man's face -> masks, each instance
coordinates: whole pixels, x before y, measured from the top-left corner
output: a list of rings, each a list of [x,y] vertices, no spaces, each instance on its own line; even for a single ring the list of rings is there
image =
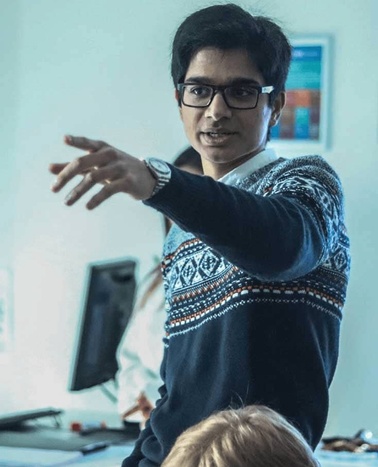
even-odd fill
[[[229,108],[223,98],[222,94],[218,91],[209,107],[203,108],[195,108],[181,105],[180,112],[187,136],[192,146],[200,153],[205,174],[209,175],[217,179],[255,155],[265,148],[269,126],[275,125],[284,102],[284,94],[279,95],[272,108],[268,104],[269,95],[265,94],[260,95],[257,107],[253,109],[242,110]],[[223,50],[211,47],[206,47],[198,51],[193,57],[189,65],[184,81],[221,86],[235,84],[242,82],[261,86],[272,85],[265,82],[261,74],[249,56],[246,50],[242,49]]]

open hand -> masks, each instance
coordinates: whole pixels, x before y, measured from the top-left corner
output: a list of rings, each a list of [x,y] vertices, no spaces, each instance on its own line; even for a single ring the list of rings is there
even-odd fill
[[[136,404],[122,414],[122,419],[124,420],[131,416],[132,415],[137,412],[141,412],[145,420],[148,420],[152,411],[154,407],[152,403],[149,401],[144,392],[141,392],[138,396],[137,401],[136,399]]]
[[[65,136],[65,143],[73,147],[87,151],[85,155],[79,157],[68,163],[51,163],[48,170],[58,176],[51,188],[53,192],[58,192],[72,179],[78,174],[83,177],[80,183],[70,191],[65,200],[66,204],[70,206],[78,200],[96,184],[103,184],[102,189],[90,199],[86,206],[89,210],[94,208],[113,195],[120,192],[126,193],[138,200],[143,200],[150,197],[156,182],[144,162],[115,148],[104,142],[81,137]]]

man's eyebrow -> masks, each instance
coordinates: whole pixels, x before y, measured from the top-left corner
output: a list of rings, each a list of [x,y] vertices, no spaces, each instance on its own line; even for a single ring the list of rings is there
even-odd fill
[[[224,85],[229,85],[250,84],[259,86],[263,85],[260,83],[256,80],[252,78],[242,77],[234,77]],[[205,76],[190,76],[185,79],[185,83],[190,83],[216,85],[215,81]]]

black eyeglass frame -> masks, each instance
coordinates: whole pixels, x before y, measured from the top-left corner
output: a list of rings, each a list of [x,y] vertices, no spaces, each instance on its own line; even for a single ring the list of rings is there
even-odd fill
[[[274,91],[274,86],[261,86],[257,85],[247,84],[247,86],[254,89],[258,91],[256,103],[253,107],[239,107],[231,106],[227,101],[225,94],[226,88],[233,88],[239,86],[243,87],[243,84],[226,85],[222,86],[218,86],[207,84],[192,82],[186,82],[182,83],[178,83],[177,88],[180,98],[180,102],[187,107],[198,108],[206,108],[210,106],[213,100],[216,93],[220,92],[227,106],[232,109],[243,110],[248,110],[255,109],[258,105],[260,94],[270,94]],[[183,91],[186,86],[193,86],[195,85],[206,87],[211,89],[212,93],[207,104],[205,105],[189,105],[184,103],[183,96]]]

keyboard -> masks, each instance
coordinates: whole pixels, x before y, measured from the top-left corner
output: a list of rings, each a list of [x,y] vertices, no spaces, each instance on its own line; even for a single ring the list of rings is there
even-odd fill
[[[30,420],[34,420],[39,419],[45,417],[54,417],[60,415],[63,411],[60,409],[50,407],[45,408],[37,409],[26,411],[21,411],[4,415],[0,415],[0,430],[16,428],[20,426],[26,422]]]

